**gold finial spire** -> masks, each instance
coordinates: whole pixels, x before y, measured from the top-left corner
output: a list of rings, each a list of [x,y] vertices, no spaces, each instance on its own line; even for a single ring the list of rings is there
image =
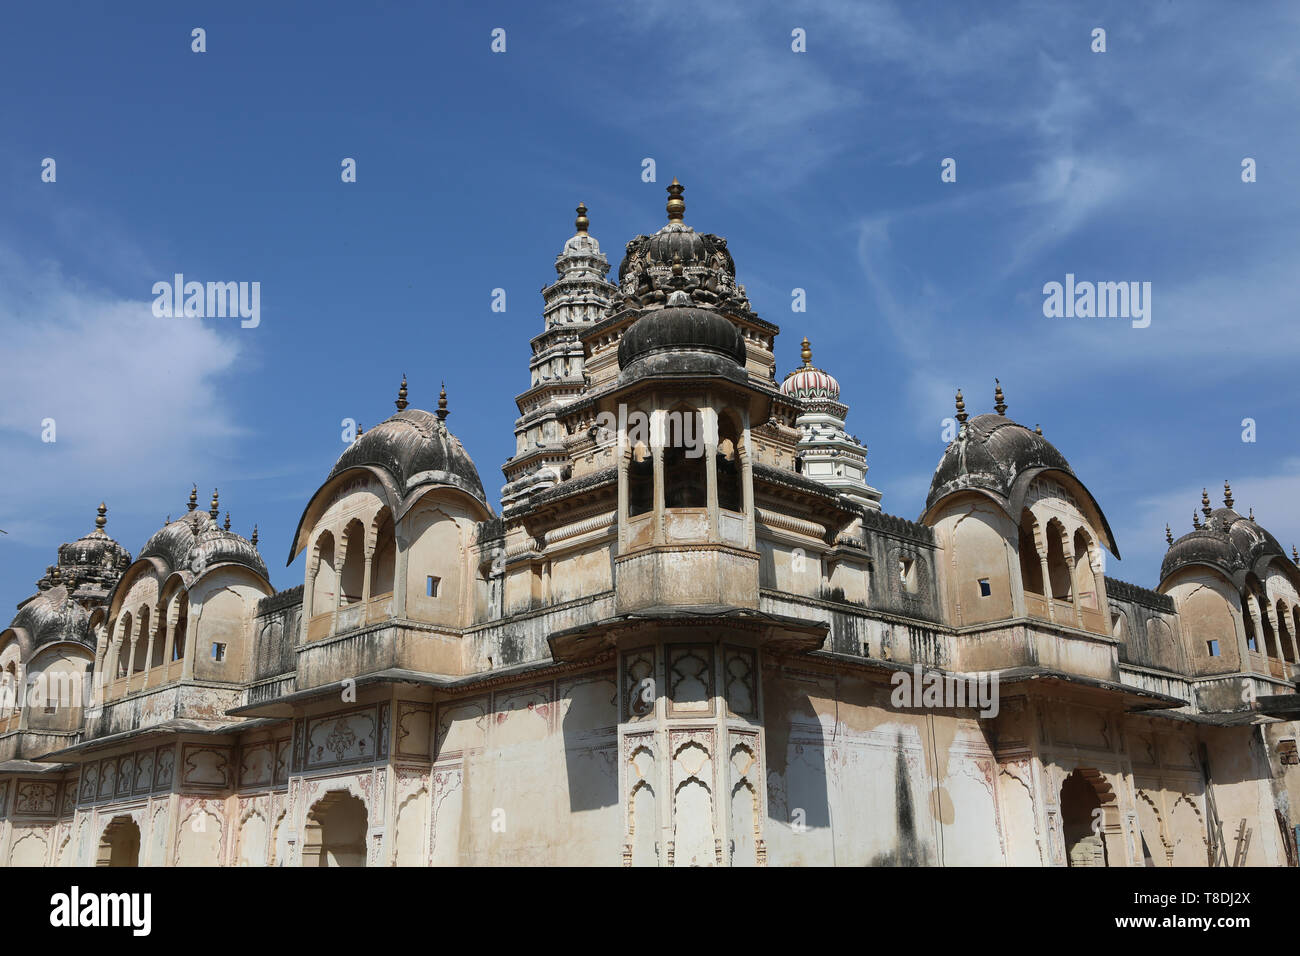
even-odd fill
[[[215,523],[220,511],[219,506],[219,497],[218,490],[214,488],[214,489],[210,505],[209,515]]]
[[[1199,530],[1201,527],[1199,516],[1195,510],[1193,512],[1193,525],[1194,529]]]
[[[398,398],[395,403],[399,412],[404,410],[408,407],[407,396],[408,392],[407,387],[407,382],[404,372],[399,389]]]
[[[801,351],[801,356],[804,367],[811,367],[811,362],[812,354],[809,340],[806,336],[802,338]]]
[[[588,210],[584,203],[580,202],[576,208],[577,216],[575,224],[577,235],[582,236],[588,235],[589,221],[587,214]]]
[[[193,512],[197,506],[197,485],[192,486],[192,490],[188,500],[187,510]]]
[[[1233,507],[1234,501],[1231,491],[1229,481],[1225,479],[1224,486],[1224,506],[1230,509]]]
[[[445,380],[441,386],[438,403],[437,411],[436,413],[440,421],[444,421],[449,414],[446,389],[445,390]]]
[[[958,388],[955,398],[956,410],[956,420],[960,423],[964,424],[967,420],[969,416],[965,409],[964,399],[960,388]]]
[[[226,532],[230,531],[231,525],[231,521],[230,514],[227,510],[223,528]]]
[[[1168,545],[1172,546],[1173,542],[1173,538],[1170,526],[1167,522],[1166,527],[1166,540]]]
[[[1035,429],[1035,433],[1042,438],[1043,434],[1040,424],[1036,424]]]
[[[258,528],[257,524],[255,524],[250,540],[250,542],[256,550],[259,538],[258,533]]]
[[[1203,488],[1201,507],[1202,513],[1208,518],[1212,513],[1212,509],[1208,495],[1207,490]]]
[[[1004,394],[1001,388],[999,379],[995,378],[995,409],[998,415],[1003,416],[1007,408],[1004,398]]]
[[[95,525],[98,530],[102,530],[106,524],[106,505],[102,500],[97,510],[97,516],[95,520]]]
[[[666,205],[669,221],[683,221],[685,205],[682,196],[684,188],[674,176],[672,183],[667,188],[670,198]]]

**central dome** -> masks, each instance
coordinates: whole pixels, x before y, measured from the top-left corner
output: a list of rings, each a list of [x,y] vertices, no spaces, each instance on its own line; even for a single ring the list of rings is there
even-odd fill
[[[1051,469],[1075,476],[1066,458],[1041,435],[999,414],[983,414],[962,425],[958,436],[947,448],[935,472],[926,502],[927,509],[946,494],[968,488],[976,488],[993,491],[1004,497],[1008,496],[1017,478],[1029,469]]]
[[[625,369],[639,358],[656,353],[685,351],[710,352],[724,356],[743,366],[746,356],[744,340],[738,328],[726,318],[710,310],[688,307],[671,307],[649,312],[634,323],[619,341],[618,356],[620,368]]]

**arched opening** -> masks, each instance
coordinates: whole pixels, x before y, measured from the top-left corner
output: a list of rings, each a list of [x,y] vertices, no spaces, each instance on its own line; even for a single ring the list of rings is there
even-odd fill
[[[707,503],[707,459],[705,455],[704,435],[699,411],[685,407],[671,410],[666,417],[664,456],[665,508],[704,508]]]
[[[344,790],[334,790],[327,793],[311,807],[306,822],[302,860],[303,867],[364,867],[366,863],[366,841],[367,815],[364,803],[359,798]]]
[[[1258,639],[1252,612],[1253,596],[1247,593],[1242,600],[1242,616],[1248,650],[1252,652],[1259,652]]]
[[[100,839],[95,865],[99,867],[135,867],[139,866],[140,832],[138,825],[129,816],[121,815],[113,818],[105,829]]]
[[[135,639],[135,652],[131,667],[134,674],[145,670],[147,666],[151,635],[149,634],[150,611],[149,607],[141,605],[138,612],[137,631]]]
[[[742,475],[739,457],[740,431],[732,415],[728,413],[720,416],[718,443],[715,457],[717,480],[718,505],[720,509],[739,512],[743,509]]]
[[[1105,813],[1102,802],[1093,785],[1076,769],[1065,781],[1061,789],[1060,804],[1067,865],[1071,867],[1104,867],[1109,865],[1106,844],[1103,837]]]
[[[165,657],[166,631],[167,615],[160,611],[153,628],[152,646],[149,658],[150,667],[156,667],[167,664]]]
[[[628,464],[628,516],[632,517],[649,512],[654,508],[654,474],[652,454],[644,441],[639,441],[633,446]]]
[[[1099,588],[1092,562],[1092,541],[1086,531],[1081,528],[1076,530],[1073,541],[1076,565],[1075,586],[1078,602],[1084,609],[1097,609]]]
[[[1294,636],[1290,614],[1283,601],[1279,600],[1275,605],[1277,619],[1279,623],[1278,634],[1280,653],[1284,660],[1295,663],[1295,655],[1293,642]]]
[[[1073,602],[1073,595],[1070,567],[1065,555],[1065,531],[1059,520],[1053,519],[1046,526],[1048,584],[1051,590],[1051,596],[1057,601]]]
[[[115,676],[119,678],[127,676],[133,639],[133,633],[132,629],[134,620],[133,616],[128,612],[122,615],[117,646],[117,657],[115,671]]]
[[[333,533],[326,531],[318,538],[316,549],[319,559],[314,578],[311,595],[310,612],[313,617],[334,611],[337,581],[335,562],[335,552]]]
[[[345,527],[343,537],[343,549],[342,566],[340,570],[340,606],[347,606],[363,601],[363,593],[366,538],[364,526],[359,519],[352,519]]]
[[[1264,646],[1261,650],[1270,658],[1275,658],[1280,656],[1277,650],[1278,646],[1278,641],[1268,614],[1269,604],[1267,600],[1261,593],[1255,596],[1259,613],[1260,624],[1263,632],[1263,640]]]
[[[374,524],[376,528],[375,545],[372,561],[371,597],[376,598],[391,595],[394,589],[396,547],[395,543],[394,524],[390,510],[385,506],[375,518]]]
[[[172,657],[173,661],[185,659],[186,650],[188,619],[188,595],[182,591],[177,597],[178,611],[174,632]]]
[[[1023,589],[1027,592],[1038,595],[1045,595],[1041,561],[1036,543],[1036,522],[1030,511],[1026,510],[1022,512],[1019,528],[1019,540],[1018,547]]]

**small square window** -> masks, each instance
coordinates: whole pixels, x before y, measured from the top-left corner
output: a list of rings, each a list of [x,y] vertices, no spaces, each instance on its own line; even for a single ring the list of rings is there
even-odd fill
[[[1300,765],[1300,753],[1297,752],[1297,744],[1295,739],[1285,739],[1279,742],[1278,750],[1281,760],[1281,764],[1290,766]]]
[[[987,597],[991,595],[991,587],[988,579],[981,579],[978,581],[980,592],[980,597]]]
[[[211,659],[217,662],[221,662],[225,660],[226,643],[219,643],[213,642],[211,650]]]
[[[1207,649],[1209,656],[1215,657],[1219,657],[1219,644],[1217,640],[1211,640],[1206,642],[1207,644]]]
[[[426,596],[434,598],[438,597],[440,582],[440,578],[429,575],[426,581]]]
[[[48,715],[49,714],[55,714],[57,710],[56,704],[47,702],[43,708],[43,713]]]

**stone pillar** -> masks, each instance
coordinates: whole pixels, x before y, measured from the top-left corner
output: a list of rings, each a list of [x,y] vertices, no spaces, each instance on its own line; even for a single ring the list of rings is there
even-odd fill
[[[179,602],[174,602],[167,615],[166,622],[166,631],[163,666],[169,667],[173,659],[175,648],[175,631],[179,618]]]

